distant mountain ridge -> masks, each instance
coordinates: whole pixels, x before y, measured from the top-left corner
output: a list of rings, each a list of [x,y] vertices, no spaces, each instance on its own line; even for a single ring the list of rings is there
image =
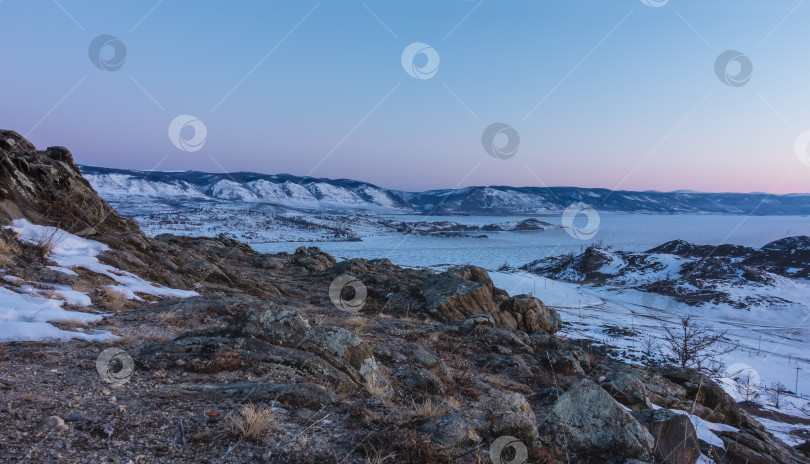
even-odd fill
[[[296,176],[284,174],[271,175],[245,172],[224,173],[145,171],[79,166],[80,170],[102,197],[110,201],[146,197],[171,201],[226,201],[271,203],[291,208],[310,210],[367,210],[391,213],[419,213],[478,215],[523,215],[559,213],[573,203],[583,202],[602,212],[677,214],[810,215],[810,194],[771,195],[763,193],[705,193],[686,191],[665,192],[651,191],[613,191],[601,188],[480,186],[419,192],[407,192],[384,188],[365,182],[346,179],[330,179]]]

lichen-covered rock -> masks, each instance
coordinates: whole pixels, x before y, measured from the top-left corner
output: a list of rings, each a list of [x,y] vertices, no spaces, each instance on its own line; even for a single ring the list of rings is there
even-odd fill
[[[319,326],[307,331],[305,339],[301,345],[301,349],[314,352],[322,356],[333,365],[347,373],[355,382],[362,383],[367,376],[377,372],[379,368],[370,346],[361,339],[344,328],[329,326]]]
[[[600,386],[604,389],[615,399],[622,404],[634,410],[652,409],[652,405],[648,397],[644,382],[636,376],[630,373],[622,372],[617,372],[609,375],[602,380]]]
[[[535,414],[523,395],[516,393],[491,390],[489,396],[482,401],[480,405],[442,418],[430,420],[422,426],[422,430],[431,435],[438,443],[454,446],[474,445],[504,435],[513,436],[521,440],[528,446],[538,438]]]
[[[585,373],[577,356],[571,351],[559,351],[549,352],[546,357],[546,361],[553,369],[555,373],[567,375],[584,375]]]
[[[235,323],[241,335],[247,337],[258,337],[272,340],[274,344],[285,346],[298,346],[306,337],[311,328],[308,320],[295,311],[272,302],[262,302],[248,307],[240,313]]]
[[[539,425],[541,439],[571,453],[579,455],[611,455],[624,458],[651,459],[654,441],[650,433],[642,426],[606,392],[590,379],[582,379],[571,385],[568,390],[557,398]]]
[[[647,409],[631,413],[641,425],[646,427],[655,440],[654,457],[665,464],[695,464],[699,458],[701,453],[697,436],[694,426],[686,414],[666,409]]]
[[[323,272],[335,265],[336,261],[334,257],[324,252],[319,247],[298,247],[295,251],[291,260],[292,264],[302,268],[311,273],[316,273]]]

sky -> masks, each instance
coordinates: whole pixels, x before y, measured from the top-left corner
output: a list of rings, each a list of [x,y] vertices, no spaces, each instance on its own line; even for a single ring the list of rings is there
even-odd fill
[[[249,171],[363,180],[385,187],[411,191],[481,185],[598,187],[629,190],[796,193],[810,192],[810,90],[810,5],[803,0],[579,0],[514,0],[218,1],[0,0],[2,63],[0,70],[0,127],[24,134],[38,147],[66,145],[80,164],[146,170]]]

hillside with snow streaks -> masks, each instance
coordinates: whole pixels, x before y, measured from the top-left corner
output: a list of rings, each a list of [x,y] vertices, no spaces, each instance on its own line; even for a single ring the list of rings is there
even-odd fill
[[[382,188],[365,182],[343,179],[331,179],[250,173],[222,173],[137,171],[81,166],[81,171],[103,198],[111,201],[147,197],[159,201],[211,201],[268,203],[297,209],[354,211],[365,210],[390,214],[416,214],[427,213],[453,215],[529,215],[561,212],[573,203],[584,202],[600,211],[667,214],[800,215],[810,214],[810,194],[770,195],[762,193],[705,193],[684,191],[668,192],[648,191],[644,192],[616,191],[595,188],[553,187],[548,188],[492,186],[415,192],[406,192]]]

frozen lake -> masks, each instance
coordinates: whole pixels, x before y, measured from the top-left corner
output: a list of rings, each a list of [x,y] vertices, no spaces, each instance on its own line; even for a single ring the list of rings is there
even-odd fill
[[[515,267],[542,257],[580,251],[584,247],[599,241],[616,249],[638,251],[649,249],[671,240],[681,239],[700,244],[716,245],[726,243],[758,247],[777,239],[794,235],[810,235],[810,218],[803,216],[751,216],[603,214],[600,218],[599,230],[593,239],[585,241],[574,238],[563,229],[525,232],[486,232],[487,238],[458,238],[409,235],[404,237],[400,235],[365,237],[362,242],[285,242],[252,244],[258,252],[292,252],[298,246],[316,246],[339,258],[388,258],[396,264],[416,266],[440,266],[448,264],[472,264],[493,270],[505,263]],[[525,217],[477,217],[455,216],[450,217],[394,216],[396,220],[414,222],[422,220],[436,221],[447,220],[467,224],[488,224],[525,219]],[[554,224],[562,224],[558,215],[538,218]]]

